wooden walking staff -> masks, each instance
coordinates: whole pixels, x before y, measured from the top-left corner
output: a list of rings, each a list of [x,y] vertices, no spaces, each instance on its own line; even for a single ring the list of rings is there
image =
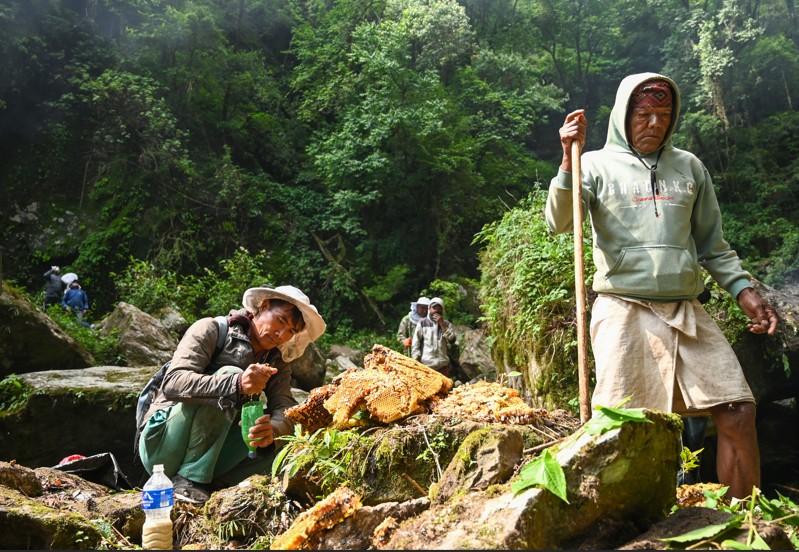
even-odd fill
[[[575,277],[575,292],[577,319],[578,365],[579,399],[581,423],[586,423],[591,417],[587,361],[586,314],[586,299],[584,270],[582,198],[581,163],[580,155],[581,151],[579,141],[573,140],[571,146],[573,209]]]

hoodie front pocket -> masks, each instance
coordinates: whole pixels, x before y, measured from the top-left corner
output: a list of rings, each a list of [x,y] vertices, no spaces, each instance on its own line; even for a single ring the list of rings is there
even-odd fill
[[[613,291],[637,295],[676,296],[686,296],[695,294],[700,278],[699,266],[694,262],[688,251],[683,248],[668,246],[646,246],[640,247],[625,248],[605,277]]]

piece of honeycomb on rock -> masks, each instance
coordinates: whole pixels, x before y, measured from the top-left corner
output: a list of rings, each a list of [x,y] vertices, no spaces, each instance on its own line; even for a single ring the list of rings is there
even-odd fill
[[[386,545],[394,532],[399,526],[399,524],[394,517],[388,516],[374,529],[371,541],[372,547],[376,549]]]
[[[374,389],[366,398],[366,404],[371,416],[386,424],[424,410],[426,397],[419,394],[413,384],[400,378],[383,375],[384,385]]]
[[[346,486],[342,486],[307,510],[298,515],[288,530],[277,536],[270,546],[270,550],[306,550],[315,549],[319,543],[322,531],[329,529],[355,513],[362,505],[360,496]]]
[[[445,393],[452,388],[452,380],[418,362],[377,343],[364,361],[364,370],[346,372],[341,376],[338,387],[330,398],[325,401],[324,406],[333,416],[332,426],[338,429],[344,429],[353,425],[352,415],[359,410],[367,410],[371,418],[383,423],[390,423],[425,409],[428,400],[440,393]]]
[[[290,408],[285,411],[285,416],[291,421],[300,425],[305,432],[312,434],[319,428],[326,427],[332,422],[333,418],[332,414],[324,407],[324,401],[328,399],[336,389],[337,385],[329,384],[311,390],[308,396],[303,404]]]
[[[452,387],[452,380],[416,361],[377,343],[364,361],[364,369],[350,369],[339,375],[328,385],[312,390],[305,402],[286,411],[286,418],[301,425],[304,431],[312,433],[321,427],[344,429],[367,424],[369,420],[355,415],[360,411],[366,411],[369,419],[384,423],[390,423],[413,414],[425,411],[428,403],[435,396],[447,393]]]
[[[365,397],[383,384],[383,375],[373,370],[355,370],[343,374],[335,391],[324,403],[324,407],[333,415],[332,426],[338,429],[345,429],[358,423],[351,418],[357,411],[366,409]]]
[[[440,393],[445,393],[452,389],[453,384],[452,380],[436,371],[419,362],[379,344],[375,344],[370,354],[364,358],[364,368],[371,368],[387,374],[394,374],[412,384],[418,394],[426,399]]]
[[[518,391],[495,382],[480,381],[472,384],[466,384],[456,388],[448,396],[432,401],[429,406],[432,413],[441,416],[484,422],[499,422],[513,424],[533,424],[538,415],[537,411],[526,404],[521,398]]]

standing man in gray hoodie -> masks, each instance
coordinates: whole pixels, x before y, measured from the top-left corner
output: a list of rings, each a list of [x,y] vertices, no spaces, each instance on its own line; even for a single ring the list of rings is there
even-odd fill
[[[730,496],[744,498],[760,485],[760,464],[755,425],[755,402],[737,358],[720,329],[695,298],[703,291],[702,269],[706,269],[720,286],[737,298],[753,333],[773,334],[779,321],[773,308],[752,288],[751,275],[743,270],[737,254],[723,238],[720,211],[709,172],[695,154],[673,147],[671,139],[679,117],[680,97],[675,81],[657,73],[643,73],[626,77],[621,81],[610,117],[606,143],[603,149],[581,155],[583,215],[590,214],[596,270],[592,288],[599,294],[592,308],[590,331],[598,381],[592,397],[592,405],[612,406],[632,395],[627,407],[642,407],[693,416],[712,416],[718,432],[717,473],[721,483],[730,486]],[[559,132],[563,153],[559,172],[550,185],[545,214],[550,228],[556,233],[573,231],[571,164],[571,143],[585,143],[587,120],[583,109],[568,114]]]

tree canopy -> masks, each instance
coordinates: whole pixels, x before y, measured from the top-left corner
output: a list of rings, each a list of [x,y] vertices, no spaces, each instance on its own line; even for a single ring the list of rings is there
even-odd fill
[[[411,301],[434,282],[478,281],[495,268],[480,265],[485,241],[474,237],[507,216],[554,175],[561,155],[556,131],[566,112],[584,106],[590,117],[589,149],[601,147],[617,84],[627,73],[661,71],[681,85],[684,111],[674,144],[695,152],[710,169],[721,201],[727,238],[756,277],[775,286],[799,273],[799,233],[795,206],[799,197],[799,120],[794,97],[799,87],[799,55],[796,10],[793,1],[695,0],[105,0],[6,0],[0,6],[0,177],[2,181],[0,271],[34,293],[42,286],[41,274],[54,263],[79,273],[97,312],[108,311],[123,291],[114,279],[142,261],[169,273],[198,274],[236,256],[241,247],[257,256],[265,279],[306,289],[332,328],[393,328]],[[533,294],[522,286],[512,292]]]

